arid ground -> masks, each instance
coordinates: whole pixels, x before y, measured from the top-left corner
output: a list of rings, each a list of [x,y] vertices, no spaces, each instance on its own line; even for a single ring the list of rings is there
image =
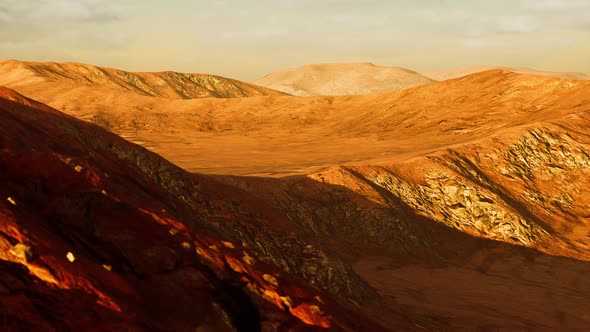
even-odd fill
[[[267,75],[253,84],[206,74],[138,73],[89,65],[4,61],[0,66],[0,129],[0,264],[0,309],[0,327],[24,326],[36,330],[237,330],[282,330],[525,331],[590,330],[590,284],[584,281],[590,270],[590,82],[584,74],[554,73],[514,68],[469,68],[421,74],[408,70],[363,64],[312,65]]]

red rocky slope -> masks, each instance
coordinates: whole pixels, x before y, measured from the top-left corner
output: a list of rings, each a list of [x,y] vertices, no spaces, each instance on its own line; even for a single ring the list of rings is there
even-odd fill
[[[345,308],[324,294],[298,281],[296,265],[291,265],[292,275],[274,263],[280,255],[276,246],[268,244],[270,260],[258,254],[261,250],[235,240],[241,227],[246,230],[256,227],[256,215],[239,219],[241,214],[228,212],[241,206],[231,206],[231,199],[239,199],[244,207],[260,204],[237,194],[225,193],[205,176],[180,184],[177,179],[190,175],[156,155],[98,127],[75,119],[4,88],[0,88],[0,276],[0,327],[5,330],[132,330],[180,331],[187,330],[314,330],[326,328],[337,330],[382,329],[379,325]],[[256,238],[259,242],[271,239],[281,232],[296,232],[280,220]],[[181,190],[194,186],[192,199],[171,193],[163,185]],[[400,318],[398,327],[408,329],[410,323]],[[211,197],[207,197],[207,188],[211,188]],[[227,225],[217,225],[227,220]]]

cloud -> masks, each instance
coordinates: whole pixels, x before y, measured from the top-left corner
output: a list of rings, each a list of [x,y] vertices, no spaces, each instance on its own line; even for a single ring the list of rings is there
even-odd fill
[[[10,19],[10,15],[4,11],[0,8],[0,24],[9,22]]]
[[[62,41],[64,45],[70,45],[76,48],[87,50],[110,50],[125,49],[129,44],[132,39],[129,35],[122,33],[111,34],[107,33],[102,33],[98,31],[88,31],[84,32],[74,31],[66,31],[56,38]]]
[[[530,33],[536,31],[538,26],[536,19],[532,17],[528,16],[504,16],[496,18],[495,28],[496,33],[520,34],[525,33]]]
[[[539,22],[536,17],[528,16],[496,16],[494,17],[485,17],[470,21],[464,26],[463,32],[463,36],[470,38],[481,37],[492,37],[502,35],[509,35],[528,34],[537,31],[539,27]]]
[[[90,22],[103,23],[117,21],[121,20],[127,14],[127,6],[123,5],[118,2],[110,0],[29,0],[25,1],[5,0],[0,0],[0,20],[21,24],[32,23],[61,22],[67,21]]]
[[[544,11],[566,10],[577,9],[590,9],[590,1],[586,0],[521,0],[521,8],[528,9]]]
[[[129,35],[123,33],[111,34],[94,31],[88,31],[66,30],[53,34],[44,36],[31,40],[4,40],[0,41],[0,50],[41,50],[46,51],[50,48],[59,48],[63,50],[68,49],[73,49],[91,51],[113,51],[126,49],[132,39]]]
[[[565,47],[569,47],[577,44],[576,40],[556,38],[539,40],[540,39],[517,39],[509,40],[490,38],[466,38],[464,41],[464,46],[469,49],[506,49],[523,51],[521,50],[541,49]]]
[[[426,20],[432,22],[439,22],[460,21],[465,21],[471,19],[474,15],[468,11],[455,9],[451,10],[443,10],[423,9],[419,9],[414,12],[414,15],[420,19]]]
[[[45,49],[44,43],[61,43],[65,45],[89,49],[115,49],[125,47],[129,40],[128,36],[123,38],[118,31],[114,31],[105,25],[109,23],[119,21],[125,18],[129,8],[114,0],[0,0],[0,40],[5,42],[4,48],[21,48],[23,42],[32,43],[39,49]],[[26,47],[34,48],[32,44]]]
[[[443,10],[437,11],[429,9],[421,9],[414,12],[414,14],[417,18],[431,23],[438,24],[446,29],[452,29],[468,37],[487,36],[502,34],[521,34],[535,32],[538,28],[538,23],[536,18],[532,16],[517,15],[513,16],[490,16],[480,13],[474,13],[463,10]]]
[[[590,29],[590,0],[521,0],[521,7],[533,15],[543,19],[555,28],[569,28],[575,30],[584,31]]]
[[[125,8],[119,4],[108,1],[94,0],[60,0],[58,1],[50,1],[51,5],[40,6],[35,14],[41,18],[49,18],[60,17],[63,19],[69,19],[78,21],[95,22],[104,22],[119,21],[125,14]],[[47,4],[47,0],[43,2]]]

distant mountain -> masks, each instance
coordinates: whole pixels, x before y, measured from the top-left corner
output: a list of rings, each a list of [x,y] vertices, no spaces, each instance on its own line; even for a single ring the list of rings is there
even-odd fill
[[[228,98],[270,95],[280,95],[284,93],[236,80],[213,75],[185,73],[180,73],[171,71],[159,72],[131,72],[115,69],[77,63],[31,62],[9,60],[0,62],[0,85],[14,89],[21,93],[34,95],[38,98],[55,94],[69,93],[74,90],[103,98],[114,93],[127,92],[134,93],[139,95],[177,99],[190,99],[207,97]]]
[[[369,63],[333,63],[329,64],[316,64],[308,65],[295,69],[291,69],[274,72],[256,80],[252,83],[265,87],[285,92],[289,94],[302,96],[333,95],[359,95],[386,92],[396,92],[417,86],[432,83],[433,80],[412,71],[398,67],[387,67],[379,66]]]
[[[434,80],[441,81],[461,77],[480,72],[493,69],[500,69],[516,73],[537,75],[576,80],[590,80],[590,76],[582,73],[572,72],[557,72],[543,71],[527,68],[505,67],[495,66],[472,66],[470,67],[465,67],[446,70],[425,72],[421,73],[421,75],[428,77]]]

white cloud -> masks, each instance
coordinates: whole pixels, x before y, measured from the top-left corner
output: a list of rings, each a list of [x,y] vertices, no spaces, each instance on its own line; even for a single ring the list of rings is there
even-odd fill
[[[0,9],[0,24],[9,22],[10,20],[10,16],[9,14],[5,12]]]
[[[131,38],[102,25],[125,18],[127,7],[113,0],[0,0],[0,39],[3,43],[3,49],[20,49],[24,47],[45,51],[47,45],[58,44],[75,49],[97,49],[106,50],[124,48]],[[93,26],[100,24],[100,28]]]
[[[459,21],[463,21],[471,19],[474,15],[468,11],[460,10],[452,9],[454,10],[443,10],[423,9],[419,9],[414,12],[414,15],[421,19],[423,19],[432,22],[438,22]]]
[[[541,49],[563,47],[574,46],[578,41],[571,39],[567,39],[555,38],[538,40],[540,39],[514,39],[510,40],[490,38],[466,38],[464,41],[464,46],[469,49],[499,49],[522,50]]]
[[[66,31],[57,37],[65,42],[64,45],[73,45],[77,48],[82,48],[88,50],[107,50],[122,49],[126,47],[131,40],[129,35],[122,33],[111,34],[107,33],[103,33],[95,31],[91,32]]]
[[[49,6],[47,1],[43,1],[43,5],[39,7],[34,14],[41,18],[49,18],[60,17],[64,19],[68,19],[80,21],[99,22],[119,21],[125,14],[125,8],[118,4],[109,1],[93,0],[61,0],[59,1],[52,1]]]
[[[532,17],[528,16],[504,16],[502,17],[498,17],[496,21],[495,28],[496,32],[501,33],[512,33],[516,34],[525,33],[530,33],[536,31],[538,26],[536,19]]]
[[[126,6],[115,1],[109,0],[29,0],[25,1],[5,0],[0,0],[0,13],[4,13],[4,20],[19,23],[61,22],[66,21],[97,22],[108,22],[117,21],[123,18],[126,14],[127,10]]]
[[[463,31],[463,36],[470,38],[481,37],[491,37],[499,35],[505,35],[528,34],[537,31],[539,27],[539,22],[537,18],[532,16],[496,16],[494,17],[486,17],[472,20],[465,24]]]
[[[421,9],[414,12],[417,18],[428,22],[438,24],[446,29],[452,29],[468,37],[487,36],[499,34],[517,34],[530,33],[536,31],[539,25],[537,19],[532,16],[519,15],[511,16],[490,16],[480,13],[475,14],[464,10],[442,10],[438,11],[427,9]]]
[[[32,40],[4,40],[0,41],[0,50],[38,50],[42,49],[44,52],[51,48],[59,47],[63,49],[73,49],[98,51],[111,51],[124,49],[128,46],[131,39],[129,35],[122,33],[112,34],[102,33],[94,31],[88,31],[66,30],[54,34],[48,35]]]
[[[561,10],[582,9],[590,9],[590,1],[586,0],[521,0],[521,6],[526,9],[540,10],[547,11]]]

